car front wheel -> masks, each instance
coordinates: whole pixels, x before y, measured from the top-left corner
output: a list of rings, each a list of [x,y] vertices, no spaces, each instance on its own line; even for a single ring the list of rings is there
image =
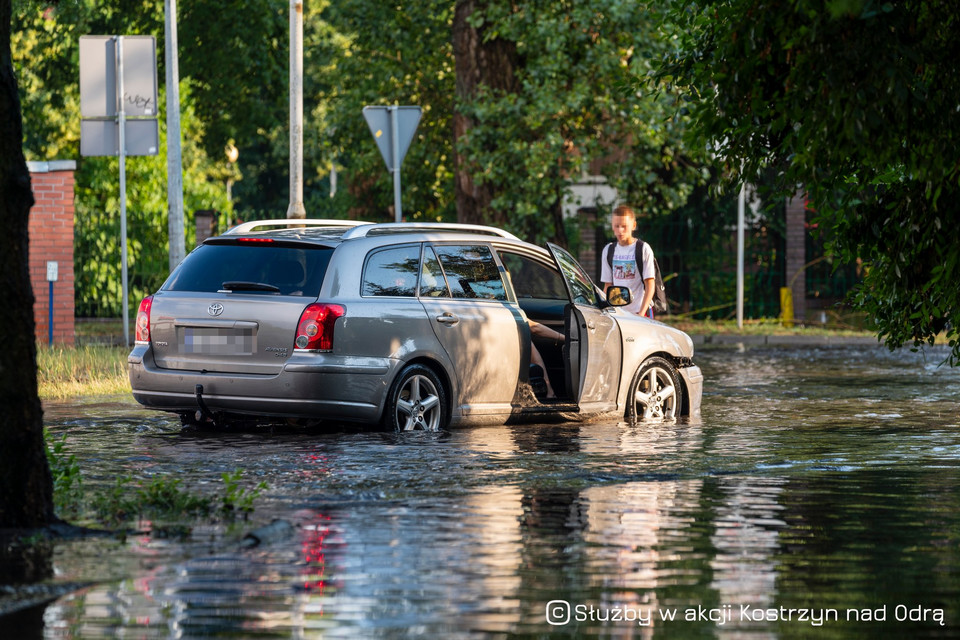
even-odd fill
[[[628,417],[632,420],[654,421],[671,420],[679,416],[682,407],[683,391],[676,368],[667,359],[657,356],[652,356],[643,362],[634,378],[629,396]]]
[[[418,430],[437,431],[446,425],[446,399],[443,385],[436,374],[429,367],[414,364],[404,367],[391,387],[388,398],[384,422],[386,427],[398,431]]]

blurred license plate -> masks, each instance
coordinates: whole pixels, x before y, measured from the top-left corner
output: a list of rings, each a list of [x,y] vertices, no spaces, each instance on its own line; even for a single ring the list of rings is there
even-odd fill
[[[183,327],[181,334],[181,352],[191,354],[230,355],[252,355],[256,349],[256,337],[254,328],[221,328],[199,327]]]

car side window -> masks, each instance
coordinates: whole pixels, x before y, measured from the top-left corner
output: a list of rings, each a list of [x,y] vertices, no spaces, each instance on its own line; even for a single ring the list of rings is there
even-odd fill
[[[507,296],[500,270],[489,247],[484,245],[436,245],[435,250],[449,286],[452,297],[456,298],[497,300],[506,301]]]
[[[368,257],[364,269],[361,288],[361,296],[394,296],[411,297],[415,296],[420,260],[420,245],[406,245],[399,247],[393,247],[372,252]]]
[[[420,296],[425,297],[451,297],[446,281],[435,252],[432,247],[426,247],[423,254],[423,261],[420,279]]]
[[[525,256],[499,250],[500,257],[509,275],[515,292],[518,299],[539,299],[568,301],[568,296],[563,277],[553,268],[548,267],[539,262]]]

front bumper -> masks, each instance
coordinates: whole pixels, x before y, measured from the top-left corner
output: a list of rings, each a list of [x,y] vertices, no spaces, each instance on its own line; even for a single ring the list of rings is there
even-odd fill
[[[700,418],[701,414],[701,406],[703,387],[703,376],[700,367],[691,363],[678,369],[687,391],[687,398],[688,416],[692,418]]]

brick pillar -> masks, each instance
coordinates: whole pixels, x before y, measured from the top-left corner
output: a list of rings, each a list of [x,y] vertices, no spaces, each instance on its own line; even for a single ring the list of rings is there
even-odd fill
[[[792,198],[787,199],[786,206],[786,277],[785,286],[790,286],[792,293],[794,317],[795,322],[801,324],[805,323],[806,309],[806,299],[805,276],[802,272],[806,259],[806,200],[805,193],[799,192]]]
[[[77,164],[73,161],[50,161],[46,162],[28,162],[35,202],[29,214],[29,268],[34,296],[34,313],[37,339],[42,344],[49,343],[50,327],[50,284],[48,278],[48,263],[56,262],[57,278],[53,283],[53,343],[71,346],[75,344],[74,306],[74,174]]]

